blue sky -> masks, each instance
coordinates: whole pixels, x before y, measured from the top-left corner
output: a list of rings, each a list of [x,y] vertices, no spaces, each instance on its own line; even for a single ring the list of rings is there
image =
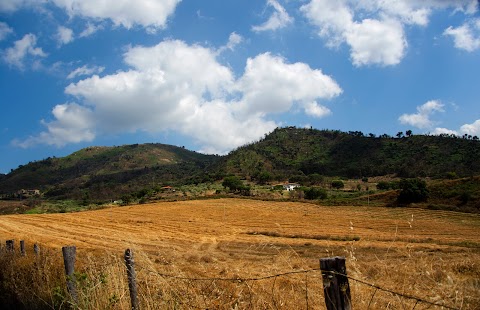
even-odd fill
[[[478,71],[480,67],[480,8],[477,0],[218,0],[195,1],[191,0],[2,0],[0,4],[0,99],[2,111],[0,121],[0,173],[6,173],[22,164],[52,156],[61,157],[89,145],[117,145],[151,142],[167,143],[206,153],[224,154],[241,145],[257,140],[278,126],[309,127],[392,135],[409,129],[418,134],[435,134],[444,133],[480,135],[480,104]]]

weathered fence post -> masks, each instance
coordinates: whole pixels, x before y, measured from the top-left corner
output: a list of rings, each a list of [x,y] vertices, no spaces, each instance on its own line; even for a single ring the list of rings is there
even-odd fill
[[[62,251],[64,262],[66,278],[67,289],[73,300],[77,305],[78,301],[78,297],[76,287],[76,280],[74,272],[74,266],[76,258],[76,246],[66,246],[62,247]]]
[[[126,265],[129,287],[131,303],[131,309],[134,310],[138,310],[139,308],[139,304],[137,296],[136,274],[134,266],[134,262],[133,253],[129,248],[125,252],[125,257],[124,255]]]
[[[351,310],[351,301],[349,284],[346,275],[345,257],[332,257],[330,258],[324,258],[320,259],[320,266],[322,274],[325,301],[327,310]]]
[[[6,240],[6,251],[9,252],[13,253],[14,251],[14,240]]]
[[[25,241],[24,240],[20,240],[20,252],[21,256],[26,256],[25,243]]]
[[[33,247],[34,252],[36,256],[38,256],[40,252],[40,249],[38,244],[36,242]]]

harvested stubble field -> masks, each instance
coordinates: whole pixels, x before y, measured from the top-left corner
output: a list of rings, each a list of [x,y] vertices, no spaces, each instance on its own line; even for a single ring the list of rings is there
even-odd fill
[[[405,295],[413,295],[429,301],[459,309],[480,309],[480,216],[472,214],[405,208],[351,207],[324,207],[312,204],[293,202],[274,202],[240,199],[218,199],[147,204],[68,214],[10,215],[0,217],[0,239],[25,240],[27,244],[39,243],[54,256],[48,263],[61,271],[60,247],[73,244],[77,246],[77,270],[85,274],[80,302],[83,308],[129,308],[128,289],[122,258],[125,248],[134,250],[142,309],[188,309],[192,308],[207,309],[324,309],[321,277],[319,269],[319,258],[338,255],[347,257],[347,269],[350,276]],[[355,309],[420,309],[433,308],[430,304],[385,292],[351,279],[352,302]],[[55,302],[48,289],[43,299],[46,304]]]

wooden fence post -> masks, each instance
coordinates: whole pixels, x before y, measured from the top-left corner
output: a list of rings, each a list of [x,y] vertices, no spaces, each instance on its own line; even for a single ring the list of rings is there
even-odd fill
[[[12,252],[13,254],[14,250],[14,240],[6,240],[6,251],[8,252]]]
[[[36,242],[33,247],[34,252],[36,256],[38,256],[40,252],[40,249],[38,244]]]
[[[134,310],[138,310],[139,308],[139,304],[137,296],[136,274],[134,266],[134,262],[133,253],[129,248],[125,252],[125,257],[124,255],[126,265],[129,287],[131,303],[131,309]]]
[[[74,272],[74,266],[76,258],[76,246],[66,246],[62,247],[62,251],[64,262],[66,278],[67,289],[76,305],[78,302],[78,297],[76,287],[76,280]]]
[[[21,256],[26,256],[25,243],[25,241],[24,240],[20,240],[20,250]]]
[[[324,258],[320,259],[320,266],[322,274],[325,301],[327,310],[351,310],[351,301],[349,284],[346,275],[345,257],[332,257],[330,258]]]

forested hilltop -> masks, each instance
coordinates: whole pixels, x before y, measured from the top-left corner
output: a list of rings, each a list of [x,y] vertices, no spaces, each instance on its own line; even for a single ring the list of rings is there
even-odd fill
[[[444,178],[453,174],[460,177],[480,174],[480,144],[478,137],[442,135],[438,136],[414,135],[408,130],[404,135],[401,131],[394,137],[386,135],[376,136],[372,134],[366,135],[358,131],[348,133],[335,130],[302,129],[293,127],[277,129],[260,141],[242,147],[234,151],[222,160],[226,173],[233,173],[252,178],[265,178],[269,173],[271,178],[276,179],[289,178],[295,175],[302,175],[306,176],[314,174],[352,178],[356,178],[387,175],[393,174],[399,177],[421,177]]]
[[[190,182],[193,177],[201,174],[218,160],[218,156],[200,154],[181,147],[162,144],[134,144],[130,145],[107,147],[90,147],[82,149],[63,158],[48,158],[21,166],[11,172],[0,179],[0,194],[6,195],[11,194],[21,189],[39,189],[46,198],[64,198],[85,199],[86,195],[90,199],[115,199],[126,193],[161,184],[181,184]]]
[[[93,199],[104,199],[147,188],[214,182],[232,174],[255,183],[298,181],[326,176],[345,178],[360,178],[389,175],[405,178],[419,177],[442,178],[453,178],[480,175],[480,143],[478,137],[442,135],[438,136],[413,135],[411,131],[400,132],[394,137],[386,135],[377,136],[360,132],[347,132],[286,127],[278,128],[259,141],[241,147],[224,156],[206,155],[169,145],[157,144],[128,145],[113,147],[89,147],[62,158],[49,158],[24,165],[0,178],[0,194],[6,195],[22,189],[39,189],[48,197],[81,199],[87,195]]]

